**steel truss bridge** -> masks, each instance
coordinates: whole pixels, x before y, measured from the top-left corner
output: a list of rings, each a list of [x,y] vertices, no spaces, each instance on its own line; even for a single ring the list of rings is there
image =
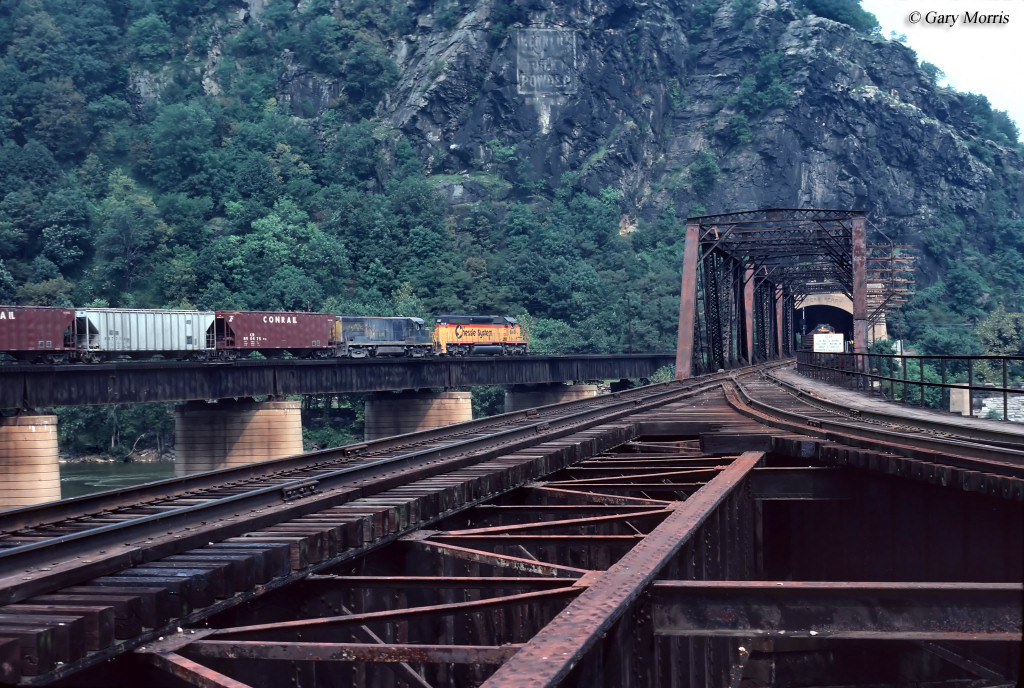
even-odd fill
[[[681,380],[694,372],[706,372],[791,355],[795,344],[793,313],[803,299],[812,294],[843,293],[853,302],[854,346],[859,353],[867,350],[869,325],[880,321],[905,301],[912,284],[913,261],[906,246],[897,246],[879,231],[880,244],[868,245],[865,214],[861,211],[818,209],[767,209],[688,218],[686,228],[677,356],[677,375]]]

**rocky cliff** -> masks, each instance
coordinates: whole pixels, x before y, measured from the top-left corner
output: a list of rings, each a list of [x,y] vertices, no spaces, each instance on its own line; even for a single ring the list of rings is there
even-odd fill
[[[587,190],[616,189],[626,201],[624,227],[637,217],[650,220],[669,207],[679,215],[769,207],[830,207],[866,209],[872,224],[893,238],[923,247],[926,266],[994,215],[989,210],[1013,214],[1022,212],[1021,158],[1014,139],[991,137],[971,97],[938,87],[911,50],[897,42],[861,34],[845,24],[798,12],[785,1],[763,0],[759,3],[609,0],[496,2],[485,0],[460,9],[450,29],[437,24],[435,3],[416,2],[409,6],[417,24],[408,35],[392,37],[390,45],[401,75],[377,112],[418,142],[420,154],[436,173],[463,173],[466,183],[449,196],[456,202],[487,197],[494,184],[472,183],[493,175],[527,178],[550,191],[569,173]]]

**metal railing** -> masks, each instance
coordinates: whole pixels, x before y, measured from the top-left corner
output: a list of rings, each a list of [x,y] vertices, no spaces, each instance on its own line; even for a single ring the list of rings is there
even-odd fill
[[[1001,409],[992,405],[983,417],[1014,421],[1011,417],[1011,401],[1021,400],[1021,414],[1024,414],[1024,356],[935,356],[896,354],[846,353],[817,353],[805,350],[797,352],[797,371],[808,377],[851,389],[877,394],[887,399],[913,405],[960,412],[964,415],[975,416],[975,399],[1001,399]]]

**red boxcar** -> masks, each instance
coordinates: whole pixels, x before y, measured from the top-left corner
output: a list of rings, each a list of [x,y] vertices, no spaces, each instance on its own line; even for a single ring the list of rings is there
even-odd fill
[[[73,329],[75,318],[75,310],[68,308],[25,306],[0,306],[0,350],[7,353],[20,360],[41,360],[53,363],[66,362],[75,348]]]
[[[229,359],[255,351],[271,357],[286,352],[303,357],[313,356],[326,358],[334,355],[335,344],[333,337],[336,316],[322,313],[292,312],[215,311],[216,347],[220,358]]]

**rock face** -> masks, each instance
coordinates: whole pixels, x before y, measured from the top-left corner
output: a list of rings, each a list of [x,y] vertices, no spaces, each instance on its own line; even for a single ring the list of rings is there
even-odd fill
[[[1001,190],[1013,213],[1022,211],[1021,160],[1014,147],[983,139],[963,95],[937,88],[911,51],[899,43],[859,34],[849,26],[814,16],[801,17],[785,2],[762,0],[748,17],[737,16],[745,3],[611,0],[521,1],[513,4],[481,0],[450,29],[438,29],[424,2],[413,3],[416,33],[395,39],[393,53],[402,76],[378,112],[419,144],[421,155],[440,173],[504,170],[493,154],[497,144],[513,151],[517,164],[541,183],[555,188],[566,171],[579,172],[578,183],[591,192],[610,187],[622,193],[636,216],[652,219],[669,207],[679,215],[770,207],[828,207],[865,209],[873,226],[897,241],[922,244],[924,235],[947,215],[978,218],[995,190]]]

